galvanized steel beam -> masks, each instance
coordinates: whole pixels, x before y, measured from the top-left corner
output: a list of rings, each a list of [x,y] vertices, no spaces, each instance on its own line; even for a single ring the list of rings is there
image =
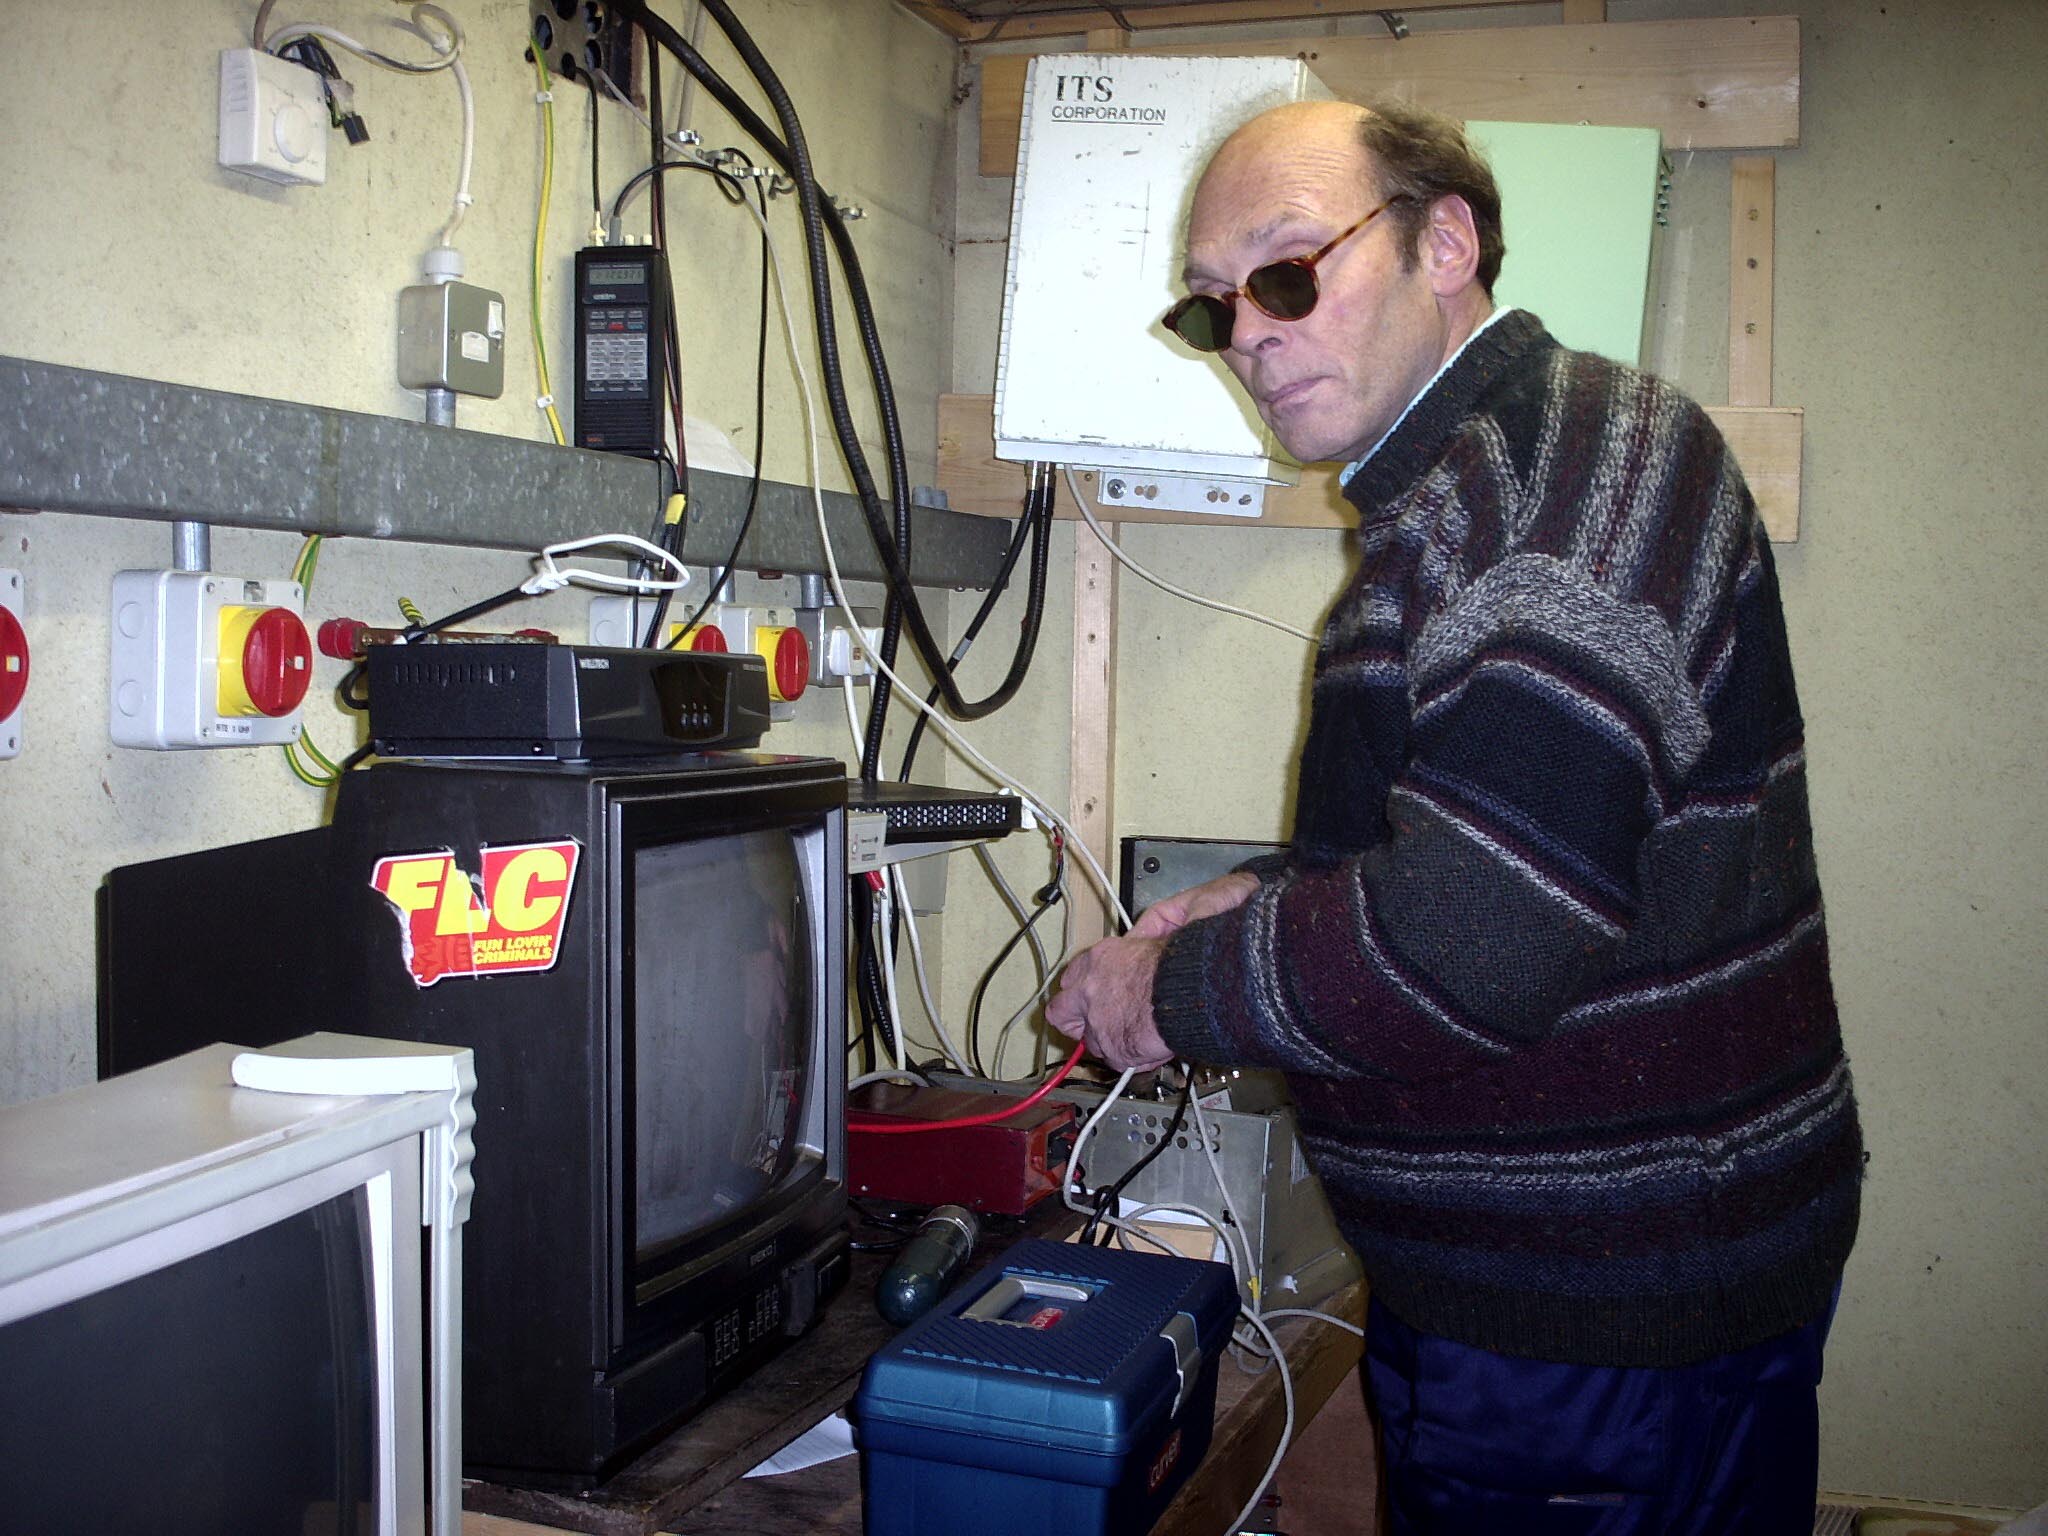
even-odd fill
[[[646,534],[658,510],[659,471],[647,461],[488,434],[11,358],[0,358],[0,506],[521,551],[613,530]],[[1008,529],[998,520],[919,505],[912,510],[912,576],[919,585],[985,588],[999,567]],[[793,573],[825,569],[810,487],[765,481],[739,566]],[[750,482],[744,477],[694,469],[683,558],[699,565],[725,559],[744,513]],[[885,573],[856,497],[827,490],[825,518],[843,577],[878,581]]]

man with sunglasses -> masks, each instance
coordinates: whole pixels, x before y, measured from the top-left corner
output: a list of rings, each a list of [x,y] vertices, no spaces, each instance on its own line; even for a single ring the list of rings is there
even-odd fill
[[[1285,448],[1304,461],[1345,461],[1345,495],[1360,512],[1359,562],[1323,629],[1288,854],[1165,900],[1070,964],[1046,1017],[1117,1068],[1182,1059],[1285,1071],[1313,1160],[1372,1287],[1367,1357],[1392,1532],[1776,1533],[1809,1530],[1815,1492],[1819,1358],[1860,1209],[1861,1137],[1833,1002],[1805,791],[1801,726],[1769,547],[1737,468],[1705,413],[1665,383],[1555,343],[1535,317],[1491,302],[1504,247],[1493,176],[1455,125],[1409,109],[1322,102],[1281,107],[1240,128],[1212,159],[1191,206],[1184,298],[1164,322],[1186,344],[1220,353]]]

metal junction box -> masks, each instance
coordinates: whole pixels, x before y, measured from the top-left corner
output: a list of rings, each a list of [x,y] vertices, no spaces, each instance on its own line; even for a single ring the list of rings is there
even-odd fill
[[[470,284],[453,281],[409,286],[400,292],[397,369],[400,385],[409,389],[445,389],[461,394],[486,398],[501,397],[504,384],[505,305],[501,294]]]

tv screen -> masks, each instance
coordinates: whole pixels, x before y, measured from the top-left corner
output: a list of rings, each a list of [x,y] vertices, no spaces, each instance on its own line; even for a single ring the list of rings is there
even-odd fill
[[[367,1536],[376,1531],[378,1402],[365,1196],[357,1188],[215,1247],[0,1328],[0,1527],[19,1517],[38,1532],[98,1533],[145,1528],[165,1536],[267,1531],[303,1536]]]
[[[632,859],[633,942],[630,1039],[634,1102],[635,1260],[645,1264],[681,1240],[746,1211],[786,1181],[800,1158],[804,1095],[815,1034],[809,915],[792,832],[776,828],[639,848]]]

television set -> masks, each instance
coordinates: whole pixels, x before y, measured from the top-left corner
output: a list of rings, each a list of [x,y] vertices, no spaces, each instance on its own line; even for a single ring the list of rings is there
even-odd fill
[[[460,1231],[469,1200],[470,1053],[319,1034],[285,1044],[273,1060],[220,1043],[128,1075],[0,1111],[0,1526],[52,1536],[144,1529],[165,1536],[271,1531],[318,1536],[454,1536],[460,1522],[457,1440]],[[420,1285],[423,1226],[429,1232],[427,1286]]]
[[[477,1140],[487,1153],[466,1243],[463,1461],[470,1475],[507,1484],[576,1489],[596,1483],[806,1330],[848,1273],[844,1155],[845,771],[829,760],[733,753],[615,763],[386,761],[346,774],[325,828],[114,869],[101,886],[100,1070],[114,1074],[189,1048],[195,1034],[260,1037],[313,1026],[472,1049],[478,1066]]]

